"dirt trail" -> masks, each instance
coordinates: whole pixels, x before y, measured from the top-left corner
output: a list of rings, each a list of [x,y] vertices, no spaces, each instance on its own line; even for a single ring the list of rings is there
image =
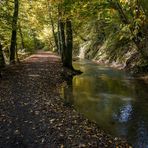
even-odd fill
[[[0,82],[0,148],[42,148],[70,147],[68,148],[77,147],[98,147],[102,148],[107,147],[114,147],[118,145],[122,147],[129,147],[125,141],[121,141],[120,139],[111,137],[98,128],[95,124],[90,122],[72,108],[64,106],[62,99],[60,97],[59,90],[60,84],[64,81],[62,76],[63,68],[59,57],[49,52],[41,52],[41,51],[24,60],[20,65],[13,66],[6,68],[3,72],[3,78]]]

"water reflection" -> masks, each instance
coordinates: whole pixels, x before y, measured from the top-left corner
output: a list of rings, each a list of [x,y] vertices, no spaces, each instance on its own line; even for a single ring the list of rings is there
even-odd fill
[[[81,112],[91,120],[95,120],[98,124],[101,127],[108,132],[116,136],[124,137],[128,139],[132,143],[134,147],[141,148],[148,148],[148,91],[148,86],[142,81],[135,80],[123,72],[106,67],[99,66],[95,64],[88,61],[81,61],[74,64],[75,68],[80,69],[85,73],[81,74],[83,75],[75,76],[72,81],[67,84],[63,86],[63,92],[62,90],[63,97],[69,104],[73,104],[77,110]]]
[[[120,123],[127,122],[128,122],[132,113],[132,105],[129,103],[127,104],[120,109],[120,111],[119,115],[115,114],[114,113],[114,118],[118,120]]]

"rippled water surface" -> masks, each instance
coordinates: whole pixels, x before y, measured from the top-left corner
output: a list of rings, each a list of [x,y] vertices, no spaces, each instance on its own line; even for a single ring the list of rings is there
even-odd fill
[[[127,74],[122,71],[120,71],[106,67],[103,67],[91,62],[82,60],[84,61],[78,61],[74,63],[74,67],[84,72],[83,74],[74,77],[72,81],[68,81],[67,85],[63,85],[61,93],[66,102],[73,104],[78,111],[82,113],[88,118],[93,121],[97,122],[98,125],[107,132],[115,136],[119,136],[125,138],[137,148],[148,148],[148,84],[147,84],[141,80],[134,79]]]

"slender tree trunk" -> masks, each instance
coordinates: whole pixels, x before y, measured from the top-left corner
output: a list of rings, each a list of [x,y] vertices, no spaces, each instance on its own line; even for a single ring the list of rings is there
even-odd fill
[[[0,42],[0,67],[4,67],[5,63],[4,56],[3,55],[2,46]]]
[[[58,41],[57,36],[55,32],[54,23],[51,15],[50,13],[50,18],[52,29],[52,33],[53,35],[56,48],[56,51],[58,51]]]
[[[129,24],[129,21],[124,12],[122,8],[122,7],[118,1],[116,1],[115,4],[115,6],[119,13],[120,18],[124,24]]]
[[[37,48],[37,43],[36,34],[34,29],[31,29],[31,34],[33,39],[34,45],[34,50],[38,49]]]
[[[36,51],[37,47],[36,37],[34,33],[33,35],[34,47],[34,51],[35,49]]]
[[[23,50],[25,47],[24,40],[22,31],[20,23],[19,23],[18,27],[20,35],[22,48]]]
[[[61,6],[59,3],[58,8],[58,51],[62,58],[62,43],[61,30],[61,23],[62,17]]]
[[[60,26],[60,20],[58,18],[58,52],[61,56],[62,45],[61,43],[61,39]]]
[[[63,65],[66,65],[66,58],[65,53],[66,49],[65,36],[65,22],[61,20],[59,20],[60,36],[61,49],[61,53],[62,61]]]
[[[15,49],[16,54],[15,52],[16,60],[19,64],[20,62],[18,55],[18,51],[17,42],[16,44],[16,51]]]
[[[5,66],[4,55],[3,57],[2,46],[0,42],[0,79],[1,77],[1,69]]]
[[[73,37],[72,24],[70,19],[67,19],[66,22],[66,48],[65,55],[66,57],[65,62],[65,66],[71,69],[73,69],[72,64],[72,56],[73,42]]]
[[[57,36],[55,32],[54,22],[52,16],[49,4],[49,1],[47,0],[47,5],[48,9],[49,17],[51,23],[52,31],[53,36],[56,48],[56,50],[57,52],[59,47],[58,46],[58,40]]]
[[[12,25],[12,34],[11,38],[10,53],[10,63],[15,63],[15,49],[16,45],[17,33],[17,24],[18,16],[19,4],[18,0],[14,0],[14,11]]]

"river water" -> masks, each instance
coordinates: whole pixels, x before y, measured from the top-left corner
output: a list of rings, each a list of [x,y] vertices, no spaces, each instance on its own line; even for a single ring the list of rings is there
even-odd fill
[[[88,118],[92,121],[95,121],[102,129],[111,134],[115,136],[118,136],[122,138],[126,138],[134,147],[139,148],[148,148],[148,84],[141,80],[137,80],[131,77],[127,74],[121,71],[107,67],[104,67],[89,61],[85,60],[81,60],[76,62],[73,64],[75,69],[80,69],[83,73],[83,74],[73,77],[73,79],[68,81],[66,85],[63,85],[62,90],[61,88],[61,93],[66,103],[73,104],[77,111],[81,112]]]

